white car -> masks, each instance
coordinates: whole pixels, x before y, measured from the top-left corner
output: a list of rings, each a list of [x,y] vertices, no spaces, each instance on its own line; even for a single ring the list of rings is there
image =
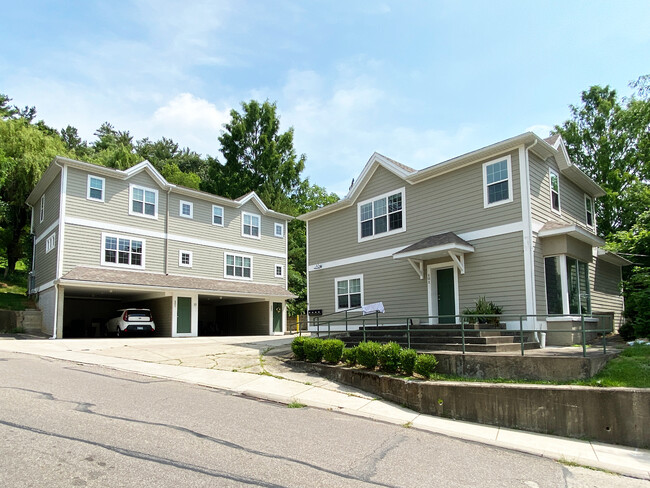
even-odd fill
[[[113,334],[118,337],[126,335],[144,334],[149,335],[153,335],[155,331],[155,326],[150,309],[141,308],[130,308],[118,310],[119,316],[111,319],[107,322],[106,326],[108,334]]]

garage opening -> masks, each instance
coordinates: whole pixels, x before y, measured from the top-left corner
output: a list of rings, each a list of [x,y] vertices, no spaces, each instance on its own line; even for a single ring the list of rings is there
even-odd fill
[[[198,330],[198,336],[230,336],[253,335],[269,335],[269,302],[264,300],[246,298],[199,295]]]

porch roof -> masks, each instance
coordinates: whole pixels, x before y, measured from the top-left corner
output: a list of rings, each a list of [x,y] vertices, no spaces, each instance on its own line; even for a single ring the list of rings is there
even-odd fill
[[[257,297],[272,297],[284,299],[291,299],[297,297],[281,286],[244,281],[214,279],[134,271],[86,267],[76,267],[61,277],[60,283],[64,285],[98,286],[102,287],[113,286],[122,288],[161,290],[168,291],[179,290],[196,291],[200,293],[215,295]]]
[[[578,225],[552,221],[547,221],[537,234],[540,238],[564,235],[568,235],[578,240],[586,243],[594,247],[599,247],[604,245],[605,241],[592,232]]]
[[[453,232],[448,232],[441,234],[433,235],[425,238],[393,254],[393,259],[410,259],[425,260],[434,259],[447,256],[451,253],[462,254],[469,252],[474,252],[474,247]]]

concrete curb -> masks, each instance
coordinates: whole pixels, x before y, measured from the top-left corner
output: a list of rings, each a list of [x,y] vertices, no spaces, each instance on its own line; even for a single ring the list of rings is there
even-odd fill
[[[645,450],[565,438],[446,419],[416,412],[383,400],[362,398],[344,393],[279,378],[246,373],[147,363],[133,359],[120,359],[108,356],[98,356],[89,351],[80,352],[67,350],[46,351],[43,347],[33,348],[39,350],[27,351],[25,347],[9,347],[5,344],[0,344],[0,350],[46,357],[83,364],[97,365],[116,370],[176,381],[229,391],[243,396],[287,405],[296,401],[307,406],[414,428],[420,430],[548,458],[563,462],[571,462],[632,477],[650,480],[650,450]]]

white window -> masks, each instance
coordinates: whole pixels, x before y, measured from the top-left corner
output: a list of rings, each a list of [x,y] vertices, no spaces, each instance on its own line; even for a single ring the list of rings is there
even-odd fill
[[[224,225],[224,211],[223,207],[215,205],[213,205],[212,208],[212,221],[213,225],[222,226]]]
[[[591,314],[590,287],[588,273],[588,264],[566,255],[545,257],[545,277],[547,301],[547,314]]]
[[[193,252],[189,251],[180,250],[179,253],[179,266],[182,267],[187,267],[191,268],[192,266],[192,253]]]
[[[158,191],[153,189],[131,184],[130,187],[130,204],[129,213],[132,215],[139,215],[150,218],[157,218],[158,202]]]
[[[179,212],[179,216],[192,219],[193,217],[193,203],[181,200],[180,203]]]
[[[279,278],[283,278],[284,276],[284,266],[280,264],[276,264],[275,267],[275,277]]]
[[[359,222],[358,235],[358,241],[367,240],[405,231],[405,212],[404,214],[405,193],[404,188],[358,203],[358,218]]]
[[[274,226],[274,236],[277,237],[283,237],[284,235],[284,225],[281,223],[275,223]]]
[[[104,178],[99,177],[91,175],[88,175],[87,184],[87,199],[102,202],[104,202],[104,190],[105,182]]]
[[[483,164],[483,173],[484,207],[488,207],[510,202],[513,200],[511,161],[510,155],[498,160],[494,160]]]
[[[52,234],[47,238],[45,247],[46,249],[46,253],[48,253],[54,249],[55,247],[55,234]]]
[[[585,219],[586,225],[593,228],[594,226],[594,211],[593,200],[590,196],[585,194],[585,214],[586,212]]]
[[[122,236],[107,234],[102,234],[102,257],[101,264],[104,265],[125,267],[144,268],[145,264],[144,254],[145,250],[145,240]]]
[[[335,280],[336,311],[359,308],[363,305],[363,275],[355,275],[352,276],[337,278]]]
[[[225,277],[229,277],[243,279],[252,279],[252,257],[233,254],[225,254],[225,260],[224,273]]]
[[[251,214],[246,212],[242,212],[242,235],[248,237],[260,239],[260,215]]]
[[[45,209],[45,195],[42,195],[40,202],[40,209],[39,218],[39,222],[42,223],[44,219]]]
[[[552,210],[560,214],[560,196],[559,177],[558,173],[553,170],[549,168],[549,185],[551,206]]]

